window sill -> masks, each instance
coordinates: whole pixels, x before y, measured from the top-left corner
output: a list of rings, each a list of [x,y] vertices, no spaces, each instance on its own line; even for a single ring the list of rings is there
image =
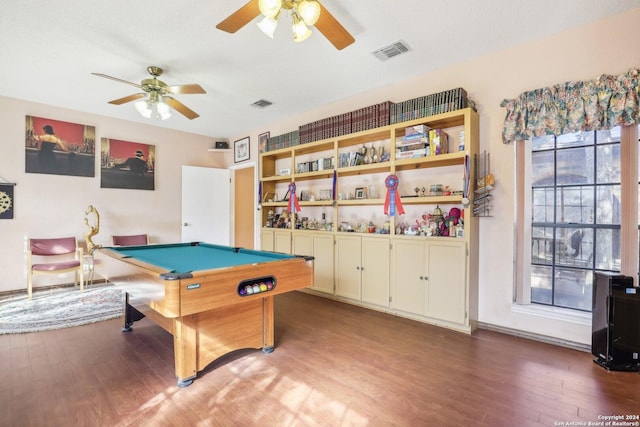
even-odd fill
[[[522,305],[514,304],[511,306],[512,312],[536,316],[556,320],[564,321],[587,326],[591,326],[592,320],[592,315],[591,313],[568,309],[534,304]]]

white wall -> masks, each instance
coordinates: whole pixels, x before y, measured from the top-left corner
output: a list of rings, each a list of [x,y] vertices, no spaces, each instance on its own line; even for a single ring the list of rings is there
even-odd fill
[[[95,241],[104,243],[111,232],[151,230],[156,241],[177,241],[180,235],[180,166],[184,164],[220,167],[234,163],[228,154],[224,159],[205,153],[213,141],[209,138],[164,130],[46,106],[0,98],[0,125],[4,135],[0,143],[0,177],[16,182],[16,220],[0,222],[0,291],[24,288],[23,236],[41,234],[72,234],[82,238],[84,211],[89,203],[94,204],[103,216],[101,233]],[[505,112],[499,105],[503,98],[513,98],[523,91],[572,80],[592,79],[603,73],[618,74],[640,65],[640,8],[630,12],[524,45],[481,57],[340,101],[317,110],[292,114],[288,120],[237,135],[235,139],[251,135],[251,153],[257,153],[257,135],[268,130],[275,135],[297,129],[298,125],[386,100],[399,101],[457,87],[464,87],[477,104],[480,115],[480,148],[491,153],[491,168],[497,180],[494,217],[480,219],[480,272],[479,320],[484,323],[586,344],[590,344],[590,328],[588,324],[549,319],[512,311],[514,272],[514,145],[502,145],[501,133]],[[156,192],[99,189],[99,178],[80,178],[24,173],[24,118],[26,114],[96,125],[98,135],[153,144],[157,146],[158,169],[156,177]],[[473,37],[473,29],[469,29],[469,37]],[[535,25],[534,21],[522,25]]]
[[[349,98],[317,110],[292,115],[288,121],[276,123],[269,129],[255,129],[252,135],[269,130],[274,135],[294,130],[300,124],[387,100],[396,102],[456,87],[463,87],[477,104],[480,117],[480,146],[491,154],[491,168],[497,180],[493,217],[480,219],[479,321],[484,323],[589,345],[592,332],[588,323],[550,319],[512,311],[514,276],[514,224],[516,220],[514,209],[514,144],[504,145],[500,139],[505,112],[499,105],[504,98],[514,98],[522,92],[571,80],[587,80],[596,78],[601,74],[618,74],[640,65],[640,8],[630,12],[537,41],[481,57],[456,65]],[[522,25],[535,25],[535,22],[523,22]],[[469,37],[473,37],[473,29],[469,29]]]
[[[225,155],[207,152],[215,139],[202,136],[88,114],[4,97],[0,97],[0,127],[3,131],[0,143],[0,181],[16,182],[14,220],[0,220],[0,292],[26,288],[24,236],[39,237],[75,236],[83,241],[88,228],[84,225],[85,212],[90,203],[96,207],[101,216],[100,233],[93,239],[94,243],[108,245],[112,234],[149,233],[153,242],[179,242],[181,232],[181,165],[225,167]],[[97,148],[101,137],[105,137],[156,145],[155,191],[100,188],[99,152],[96,156],[96,176],[92,178],[56,175],[25,173],[25,115],[35,116],[96,126]],[[72,276],[67,275],[58,277],[37,276],[34,286],[56,283],[70,283]],[[94,217],[89,217],[91,225]]]

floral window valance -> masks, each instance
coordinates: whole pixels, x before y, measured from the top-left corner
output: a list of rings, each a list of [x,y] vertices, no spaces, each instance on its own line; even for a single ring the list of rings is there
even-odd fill
[[[502,138],[504,143],[529,139],[535,136],[551,134],[558,135],[575,132],[610,129],[617,125],[633,125],[638,123],[639,115],[639,68],[634,68],[621,75],[602,75],[598,79],[587,81],[568,82],[550,87],[524,92],[515,99],[506,99],[500,104],[507,109]]]

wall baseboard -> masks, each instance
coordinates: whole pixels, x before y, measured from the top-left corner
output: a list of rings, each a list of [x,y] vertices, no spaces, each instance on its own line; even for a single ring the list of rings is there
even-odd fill
[[[533,333],[485,323],[478,321],[477,328],[502,333],[514,336],[564,347],[591,353],[591,345],[561,339]]]

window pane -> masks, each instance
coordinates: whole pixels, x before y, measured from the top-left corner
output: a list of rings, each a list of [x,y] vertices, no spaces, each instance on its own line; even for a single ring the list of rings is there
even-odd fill
[[[557,212],[556,223],[569,223],[588,224],[593,223],[594,206],[593,193],[593,187],[589,186],[579,187],[562,187],[557,189]]]
[[[620,141],[621,126],[616,126],[610,130],[596,131],[596,137],[597,143],[621,142]]]
[[[598,183],[619,183],[621,179],[620,176],[620,144],[614,144],[612,145],[597,146],[597,169],[596,174]]]
[[[620,229],[597,229],[596,234],[597,244],[595,254],[595,269],[618,271],[620,270]]]
[[[553,235],[554,227],[540,227],[534,226],[532,229],[532,239],[531,262],[538,264],[551,264],[553,260],[554,239]]]
[[[580,132],[572,133],[561,135],[557,137],[557,148],[573,147],[585,145],[590,145],[594,144],[594,132],[588,131],[590,132]]]
[[[555,261],[556,265],[579,267],[580,268],[590,268],[592,265],[593,254],[592,256],[593,246],[593,229],[589,228],[569,228],[559,227],[556,231],[556,257]]]
[[[593,171],[594,167],[593,146],[572,149],[560,150],[557,151],[557,174],[556,181],[557,185],[582,184],[594,183],[594,175]]]
[[[532,151],[545,150],[554,148],[555,140],[555,135],[546,135],[544,136],[536,137],[532,138],[531,143],[531,147]]]
[[[585,270],[556,268],[554,292],[554,305],[564,307],[585,310],[591,310],[592,292],[592,282],[593,274],[591,270]]]
[[[621,189],[620,185],[608,185],[606,186],[599,186],[597,189],[597,197],[596,224],[613,224],[620,225],[620,193]]]
[[[555,207],[554,198],[555,190],[552,188],[539,188],[537,189],[533,189],[532,194],[533,201],[532,202],[532,216],[533,222],[538,223],[554,222],[554,211]]]
[[[543,152],[536,152],[532,153],[532,168],[533,186],[547,186],[555,184],[554,156],[554,152],[545,151]]]
[[[532,302],[544,304],[552,304],[552,283],[551,276],[553,271],[551,267],[532,266],[531,271],[531,294]]]

